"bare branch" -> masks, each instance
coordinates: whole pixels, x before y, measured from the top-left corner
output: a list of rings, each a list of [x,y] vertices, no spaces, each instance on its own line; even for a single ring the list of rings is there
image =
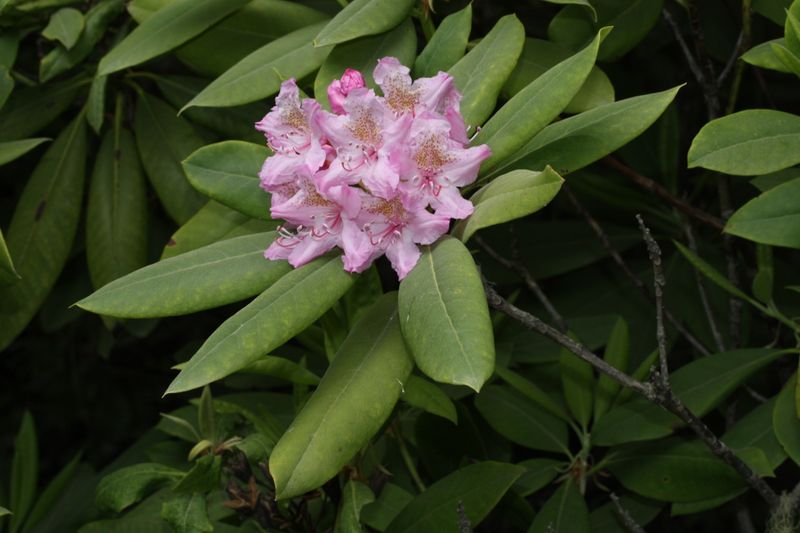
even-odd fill
[[[645,530],[637,523],[626,509],[622,505],[619,498],[615,493],[611,492],[610,497],[614,505],[618,515],[624,526],[632,533],[645,533]]]
[[[643,218],[637,214],[636,217],[637,221],[647,247],[649,257],[653,267],[654,277],[654,287],[656,315],[656,335],[659,357],[660,366],[659,373],[654,376],[662,382],[658,385],[664,388],[669,388],[669,374],[667,358],[666,337],[663,321],[664,310],[663,305],[663,288],[666,282],[661,265],[661,250],[657,243],[653,238],[649,230],[644,223]]]
[[[705,285],[702,277],[697,269],[693,269],[694,275],[702,305],[708,321],[711,332],[719,352],[725,351],[725,347],[723,339],[718,327],[705,290]],[[696,255],[700,255],[697,245],[690,223],[686,222],[684,228],[686,234],[689,247]]]

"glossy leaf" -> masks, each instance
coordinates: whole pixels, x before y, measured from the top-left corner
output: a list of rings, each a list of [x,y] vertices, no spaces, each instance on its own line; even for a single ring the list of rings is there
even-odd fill
[[[598,33],[594,40],[579,53],[559,63],[540,76],[534,79],[516,94],[492,116],[475,138],[475,144],[487,143],[492,150],[492,155],[482,163],[483,172],[494,167],[521,147],[562,112],[584,83],[594,64],[600,42],[609,30],[605,29]]]
[[[577,170],[616,150],[638,136],[656,121],[675,97],[680,86],[666,91],[634,97],[598,107],[569,118],[557,122],[548,126],[508,158],[508,163],[500,163],[500,169],[521,168],[542,169],[549,165],[563,173]]]
[[[365,37],[349,42],[336,45],[327,57],[320,68],[315,79],[314,88],[315,99],[326,109],[330,108],[326,89],[333,80],[341,77],[346,68],[352,68],[358,70],[363,74],[368,87],[377,89],[372,74],[379,59],[388,56],[395,57],[403,64],[409,66],[413,63],[416,52],[417,40],[413,23],[408,19],[389,32],[378,35]]]
[[[98,288],[143,266],[147,259],[147,202],[144,175],[139,161],[133,136],[128,130],[121,130],[118,135],[111,131],[107,132],[100,147],[91,181],[87,210],[86,239],[88,266],[94,287]]]
[[[246,306],[226,321],[209,337],[167,389],[167,393],[177,393],[197,388],[222,378],[245,367],[302,331],[329,309],[347,290],[353,284],[353,277],[342,270],[341,259],[337,256],[326,256],[288,273]],[[285,263],[281,261],[263,263],[263,269],[286,268]],[[232,281],[235,277],[228,272],[224,279]],[[183,254],[172,261],[178,261],[189,254]]]
[[[215,201],[211,200],[172,235],[162,251],[161,259],[167,259],[183,253],[201,248],[207,245],[237,237],[270,231],[274,230],[279,223],[273,221],[269,222],[255,219],[227,207]]]
[[[167,501],[163,504],[160,516],[166,522],[171,525],[175,533],[193,533],[206,532],[210,533],[214,531],[214,525],[209,521],[206,499],[205,495],[197,492],[191,494],[182,494]]]
[[[439,480],[409,503],[391,523],[385,533],[410,533],[425,532],[456,533],[460,532],[458,510],[459,502],[463,505],[464,513],[472,526],[477,526],[494,507],[509,488],[525,471],[523,467],[492,461],[487,461],[470,465],[460,469]]]
[[[242,141],[225,141],[220,143],[205,146],[196,151],[183,161],[182,165],[188,179],[194,188],[213,199],[252,217],[269,220],[270,195],[260,187],[259,174],[265,159],[273,154],[264,146]]]
[[[630,355],[630,335],[627,322],[620,316],[616,321],[605,348],[604,359],[607,363],[623,372],[627,372]],[[610,378],[607,374],[600,373],[596,385],[594,409],[594,419],[597,420],[609,409],[621,387],[619,383]]]
[[[229,239],[149,265],[110,283],[77,303],[79,307],[98,314],[128,318],[144,318],[182,315],[242,300],[263,291],[292,269],[287,263],[280,261],[269,261],[263,258],[263,252],[274,237],[274,233],[268,232]]]
[[[24,155],[41,144],[50,140],[49,138],[34,138],[30,139],[25,139],[14,141],[0,142],[0,165],[8,163]]]
[[[270,457],[269,468],[275,482],[277,497],[281,499],[296,496],[319,487],[336,474],[377,432],[391,413],[401,393],[403,384],[414,365],[405,347],[399,326],[400,317],[396,305],[396,295],[392,293],[380,299],[348,335],[330,365],[318,387],[277,444]],[[339,258],[328,261],[341,271]]]
[[[288,78],[300,79],[316,70],[322,63],[330,51],[330,47],[314,48],[309,41],[323,23],[319,23],[295,31],[267,44],[248,55],[216,79],[184,106],[184,110],[193,106],[208,107],[226,107],[249,103],[271,96],[278,92],[282,81]]]
[[[417,264],[400,285],[399,306],[403,335],[419,368],[434,380],[447,383],[467,385],[477,391],[491,375],[494,367],[494,344],[492,328],[482,284],[474,262],[469,252],[459,240],[446,237],[433,246],[425,248]]]
[[[101,0],[84,14],[84,28],[74,46],[69,49],[57,47],[52,50],[41,59],[39,70],[40,81],[45,82],[67,71],[81,62],[92,52],[105,33],[110,23],[124,11],[124,0]]]
[[[712,121],[705,125],[694,138],[688,154],[688,168],[701,167],[732,175],[755,175],[768,173],[800,163],[800,117],[785,112],[763,109],[751,109],[738,112]]]
[[[710,450],[700,441],[686,441],[676,438],[634,444],[619,449],[608,464],[608,468],[626,488],[644,496],[660,500],[676,502],[687,502],[710,498],[727,493],[744,485],[744,481],[734,469],[712,454]]]
[[[351,478],[344,487],[340,508],[336,521],[334,529],[334,533],[360,533],[362,530],[360,523],[360,511],[363,506],[374,501],[375,496],[367,485]]]
[[[135,29],[110,52],[103,57],[98,66],[98,76],[107,75],[129,67],[137,65],[171,50],[191,39],[245,4],[249,0],[176,0],[159,11]]]
[[[383,33],[395,27],[405,19],[414,4],[414,0],[353,0],[326,25],[315,37],[313,43],[316,48],[346,42],[361,37]]]
[[[766,349],[744,349],[711,355],[687,364],[671,374],[671,384],[674,392],[695,415],[702,417],[756,372],[785,353],[785,351]],[[592,443],[604,446],[634,441],[654,439],[668,435],[682,423],[674,416],[641,397],[612,409],[596,422],[592,435]]]
[[[495,107],[497,98],[503,85],[513,69],[524,45],[524,28],[515,15],[507,15],[499,20],[489,33],[468,53],[447,71],[453,76],[456,86],[462,94],[460,109],[466,125],[480,126],[491,114]]]
[[[187,121],[177,116],[175,109],[155,97],[141,93],[137,101],[134,130],[142,164],[158,196],[171,218],[180,224],[184,223],[205,203],[205,199],[188,182],[181,166],[181,161],[205,144]]]
[[[507,388],[494,385],[490,385],[476,397],[475,405],[486,420],[497,432],[513,442],[531,449],[563,453],[568,452],[567,441],[567,428],[564,422],[545,412],[528,399]]]
[[[772,48],[773,44],[781,46],[785,46],[785,39],[779,38],[759,44],[753,47],[741,56],[741,60],[751,65],[759,67],[786,73],[792,73],[791,69],[787,67],[781,59]]]
[[[789,379],[778,396],[774,408],[772,421],[775,435],[786,453],[796,464],[800,465],[800,417],[798,414],[798,404],[796,396],[796,375]]]
[[[435,384],[423,378],[414,375],[410,375],[404,384],[401,399],[410,405],[421,409],[435,415],[440,416],[450,421],[454,424],[458,423],[456,409],[451,399]]]
[[[0,322],[3,326],[0,330],[0,350],[6,347],[24,328],[34,315],[55,283],[69,255],[80,217],[83,189],[86,152],[85,121],[80,113],[61,133],[40,159],[26,185],[18,202],[6,236],[9,253],[13,259],[16,270],[22,279],[9,286],[0,286]]]
[[[470,217],[458,223],[452,234],[465,242],[477,231],[483,228],[503,223],[532,214],[546,206],[557,194],[564,181],[552,168],[548,167],[543,171],[516,170],[496,178],[473,195],[471,200],[475,206],[475,210]]]
[[[76,9],[67,7],[60,9],[52,14],[46,27],[42,30],[41,35],[50,40],[58,41],[68,50],[72,48],[78,40],[84,28],[84,18],[82,13]]]
[[[96,504],[102,508],[118,512],[130,506],[158,488],[178,479],[185,475],[182,471],[156,463],[142,463],[118,469],[107,475],[99,482],[96,491]]]
[[[10,484],[10,494],[9,503],[13,513],[8,527],[10,532],[17,532],[22,524],[34,503],[39,472],[39,457],[37,435],[33,418],[29,411],[24,411],[21,424],[14,442],[14,454],[11,461]]]
[[[734,213],[726,224],[724,232],[760,243],[795,248],[800,248],[800,205],[795,201],[800,193],[800,177],[778,186],[762,194],[756,198],[748,202]]]
[[[437,28],[430,40],[414,62],[413,71],[413,77],[432,77],[440,71],[447,71],[464,56],[472,26],[472,3],[460,10],[444,18]]]
[[[560,533],[589,533],[589,512],[579,488],[572,478],[568,477],[542,507],[528,531],[530,533],[545,533],[549,531],[556,531]]]

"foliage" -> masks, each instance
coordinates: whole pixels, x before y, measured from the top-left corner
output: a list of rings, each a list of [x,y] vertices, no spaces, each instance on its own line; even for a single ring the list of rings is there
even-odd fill
[[[793,490],[800,466],[800,392],[796,377],[799,333],[800,165],[800,0],[684,0],[551,0],[511,1],[313,0],[0,0],[0,374],[7,399],[0,486],[0,531],[405,531],[626,531],[626,519],[655,530],[718,530],[747,522],[792,528],[794,501],[764,502],[753,478],[779,494]],[[476,210],[430,247],[401,283],[383,259],[361,274],[346,273],[336,253],[295,269],[262,256],[281,228],[269,216],[270,196],[259,187],[258,172],[271,151],[253,125],[270,109],[283,81],[294,77],[303,92],[330,107],[325,89],[349,67],[362,71],[370,88],[376,60],[393,55],[419,78],[444,70],[454,77],[473,145],[487,144],[492,150],[475,183],[463,190]],[[661,348],[668,354],[671,393],[733,451],[752,479],[677,417],[571,354],[569,342],[541,336],[487,304],[486,287],[547,321],[615,368],[649,385]],[[665,251],[648,256],[633,215],[640,213]],[[665,270],[651,294],[652,261]],[[664,290],[665,338],[657,333]]]

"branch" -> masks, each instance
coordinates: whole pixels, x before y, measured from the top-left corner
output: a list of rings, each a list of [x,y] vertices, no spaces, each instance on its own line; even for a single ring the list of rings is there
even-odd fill
[[[725,345],[721,334],[719,330],[705,290],[704,282],[698,270],[693,268],[699,296],[711,330],[717,348],[720,352],[725,351]],[[686,221],[684,228],[686,234],[689,247],[696,255],[699,255],[697,244],[690,224]]]
[[[636,218],[648,251],[648,254],[653,267],[655,303],[656,311],[656,335],[659,357],[659,372],[654,376],[658,381],[657,386],[669,391],[669,375],[667,359],[666,336],[663,321],[664,310],[663,305],[663,288],[666,282],[661,265],[661,250],[657,243],[653,238],[649,230],[646,226],[641,216],[637,214]]]
[[[633,518],[630,514],[621,504],[619,497],[614,492],[610,492],[610,496],[619,517],[628,531],[632,533],[645,533],[645,531]]]
[[[583,217],[595,233],[603,246],[608,252],[616,264],[623,272],[642,293],[649,302],[655,303],[653,297],[639,277],[632,272],[619,253],[612,245],[608,236],[599,224],[566,185],[563,189],[574,206]],[[669,311],[665,309],[665,315],[667,319],[688,342],[703,355],[710,355],[710,353],[703,344],[688,331]]]
[[[684,213],[709,226],[720,232],[724,229],[724,224],[722,220],[706,212],[694,207],[680,199],[675,197],[661,185],[649,178],[638,173],[611,156],[607,156],[603,160],[607,165],[613,168],[632,181],[641,187],[653,193],[671,205]]]

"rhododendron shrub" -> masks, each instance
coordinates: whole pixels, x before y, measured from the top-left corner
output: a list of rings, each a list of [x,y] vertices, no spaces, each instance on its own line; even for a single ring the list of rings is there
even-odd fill
[[[441,71],[434,77],[411,80],[409,69],[392,56],[379,60],[373,75],[382,95],[367,87],[362,74],[350,68],[326,90],[332,111],[325,111],[314,99],[301,98],[294,79],[283,82],[274,107],[255,127],[264,133],[274,154],[266,159],[260,173],[261,187],[271,193],[271,217],[287,221],[264,255],[271,260],[286,259],[297,268],[335,247],[341,248],[344,267],[348,272],[362,272],[385,253],[401,280],[411,271],[421,255],[418,246],[431,244],[448,231],[451,221],[468,217],[475,207],[460,195],[459,188],[475,182],[481,162],[491,155],[487,144],[468,147],[467,132],[458,107],[461,97],[451,76]]]

